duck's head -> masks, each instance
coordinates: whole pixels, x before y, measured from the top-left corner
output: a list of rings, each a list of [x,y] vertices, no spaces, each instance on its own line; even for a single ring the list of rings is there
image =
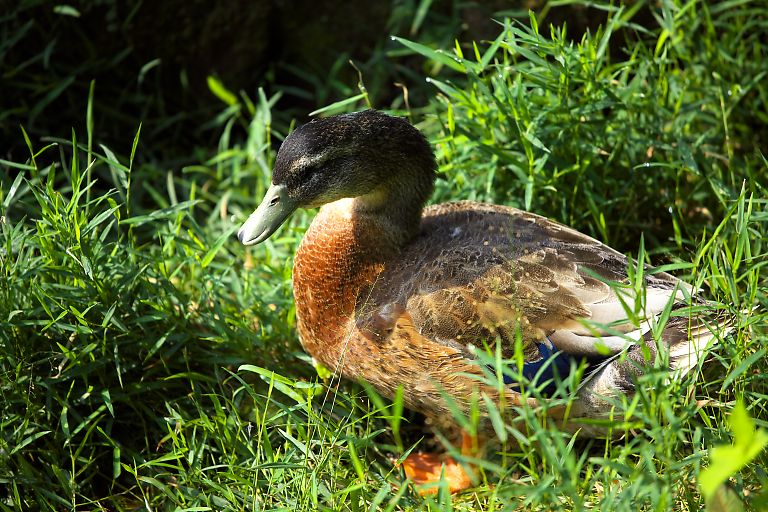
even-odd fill
[[[274,166],[271,185],[260,205],[250,216],[238,232],[239,240],[246,245],[257,244],[265,240],[299,207],[312,208],[344,198],[359,197],[370,197],[372,202],[377,198],[382,201],[387,200],[386,193],[405,184],[415,183],[417,188],[426,189],[419,200],[423,203],[430,192],[435,170],[435,161],[430,147],[423,135],[407,121],[375,110],[361,112],[314,120],[298,128],[285,139],[279,150]],[[415,174],[427,174],[429,179],[413,180],[407,178]]]

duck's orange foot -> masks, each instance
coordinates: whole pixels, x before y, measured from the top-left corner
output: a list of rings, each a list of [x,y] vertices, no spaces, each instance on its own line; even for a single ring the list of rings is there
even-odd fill
[[[416,486],[418,491],[422,495],[437,493],[442,476],[447,484],[450,492],[455,493],[468,488],[472,485],[471,479],[462,466],[450,457],[429,453],[409,454],[402,464],[406,475]]]

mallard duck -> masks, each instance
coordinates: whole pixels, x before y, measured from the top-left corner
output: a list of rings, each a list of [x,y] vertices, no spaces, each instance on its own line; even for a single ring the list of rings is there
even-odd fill
[[[428,141],[409,121],[373,110],[313,120],[292,132],[280,146],[267,195],[237,233],[246,246],[264,242],[296,209],[321,207],[298,248],[293,267],[293,282],[299,337],[304,349],[323,365],[351,379],[363,379],[383,395],[391,397],[401,385],[406,406],[441,424],[453,417],[445,397],[467,412],[484,370],[477,363],[477,349],[497,342],[504,356],[522,352],[525,362],[505,375],[505,403],[534,405],[553,391],[555,381],[579,367],[586,370],[562,428],[597,436],[599,428],[578,423],[578,419],[604,416],[611,406],[602,398],[633,392],[638,375],[662,346],[671,370],[683,374],[695,365],[713,335],[706,322],[679,316],[668,321],[659,346],[650,335],[650,324],[669,305],[690,300],[691,288],[665,272],[644,272],[644,295],[636,296],[610,283],[627,283],[628,258],[603,243],[552,220],[511,207],[465,201],[424,207],[433,190],[437,165]],[[439,479],[442,467],[453,492],[472,484],[456,461],[435,454],[414,454],[404,462],[406,474],[420,485]],[[539,385],[537,398],[521,392],[524,383]],[[641,311],[642,324],[630,321],[628,311]],[[464,447],[474,444],[464,434]],[[498,399],[495,387],[486,393]]]

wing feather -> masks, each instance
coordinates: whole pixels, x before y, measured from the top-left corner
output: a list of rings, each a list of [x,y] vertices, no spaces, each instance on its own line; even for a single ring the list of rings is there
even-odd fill
[[[450,203],[428,208],[425,212],[421,234],[393,264],[384,269],[368,296],[373,306],[359,310],[374,311],[396,304],[411,316],[414,327],[421,335],[469,354],[472,347],[499,340],[506,355],[513,351],[517,332],[521,331],[526,359],[534,361],[541,356],[537,344],[548,336],[556,348],[566,353],[591,357],[607,357],[625,350],[631,342],[621,333],[643,335],[639,322],[659,314],[670,300],[682,299],[681,282],[666,273],[646,274],[647,291],[644,297],[636,298],[626,291],[628,258],[596,240],[545,218],[512,208],[474,203]]]

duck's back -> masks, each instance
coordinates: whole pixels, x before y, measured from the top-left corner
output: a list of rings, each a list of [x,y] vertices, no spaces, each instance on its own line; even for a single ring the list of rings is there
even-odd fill
[[[525,343],[526,360],[535,360],[542,357],[537,343],[547,338],[558,348],[569,353],[597,356],[617,353],[629,344],[625,337],[608,335],[609,331],[597,325],[586,326],[582,320],[589,320],[594,324],[610,324],[614,334],[635,331],[639,326],[628,321],[627,306],[634,311],[636,298],[630,290],[620,291],[627,280],[627,258],[592,238],[542,217],[509,207],[469,202],[458,202],[428,207],[424,213],[420,234],[396,257],[388,261],[372,287],[363,289],[358,296],[358,326],[373,316],[373,325],[387,325],[378,318],[383,310],[405,310],[422,335],[466,353],[469,345],[478,345],[500,339],[504,353],[513,351],[518,328]],[[640,318],[658,314],[675,292],[680,281],[664,272],[646,276],[647,293],[637,307]]]

